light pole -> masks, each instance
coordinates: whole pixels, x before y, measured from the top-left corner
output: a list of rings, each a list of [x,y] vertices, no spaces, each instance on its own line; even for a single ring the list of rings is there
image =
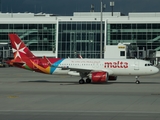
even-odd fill
[[[103,47],[102,46],[103,32],[103,23],[102,25],[103,17],[103,11],[106,7],[105,3],[104,6],[102,0],[101,1],[101,15],[100,24],[101,22],[100,27],[100,58],[102,58],[102,54],[103,50],[102,49]]]
[[[94,12],[94,6],[95,5],[91,4],[91,8],[90,12]]]
[[[113,17],[113,13],[114,1],[112,1],[111,3],[110,1],[110,6],[112,10],[112,15]]]
[[[0,1],[0,11],[2,14],[2,4],[1,0]]]

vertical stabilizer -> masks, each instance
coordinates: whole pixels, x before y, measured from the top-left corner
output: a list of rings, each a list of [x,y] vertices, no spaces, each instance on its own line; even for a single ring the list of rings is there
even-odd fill
[[[35,58],[35,57],[32,53],[24,43],[18,36],[17,34],[9,34],[10,42],[11,42],[12,50],[14,55],[14,59],[19,59],[23,60],[23,58]]]

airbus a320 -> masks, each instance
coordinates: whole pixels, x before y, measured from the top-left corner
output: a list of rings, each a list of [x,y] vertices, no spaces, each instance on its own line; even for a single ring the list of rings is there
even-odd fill
[[[116,80],[118,75],[119,76],[135,76],[135,83],[139,84],[140,83],[139,78],[139,76],[151,75],[155,74],[159,72],[159,69],[151,64],[150,62],[144,60],[136,59],[75,59],[69,58],[71,59],[59,58],[49,58],[45,57],[39,58],[34,55],[33,54],[24,43],[18,36],[17,34],[9,34],[9,36],[14,56],[14,59],[10,60],[8,63],[13,65],[14,66],[25,69],[43,73],[50,74],[57,74],[62,75],[60,74],[75,75],[79,75],[80,77],[79,84],[89,83],[93,82],[94,83],[101,83],[106,82],[110,80]]]

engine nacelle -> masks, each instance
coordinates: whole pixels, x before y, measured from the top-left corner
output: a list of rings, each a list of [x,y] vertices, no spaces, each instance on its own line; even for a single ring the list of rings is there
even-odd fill
[[[108,78],[108,73],[106,72],[92,72],[90,75],[90,80],[91,78],[92,82],[107,82]]]
[[[116,81],[117,80],[117,76],[109,76],[108,81]]]
[[[79,72],[74,71],[70,71],[69,70],[68,75],[75,76],[80,76]]]

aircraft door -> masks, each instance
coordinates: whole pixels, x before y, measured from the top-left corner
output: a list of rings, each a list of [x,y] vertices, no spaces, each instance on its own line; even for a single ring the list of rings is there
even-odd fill
[[[139,63],[140,62],[136,61],[135,60],[134,65],[135,63],[134,70],[139,70]]]

